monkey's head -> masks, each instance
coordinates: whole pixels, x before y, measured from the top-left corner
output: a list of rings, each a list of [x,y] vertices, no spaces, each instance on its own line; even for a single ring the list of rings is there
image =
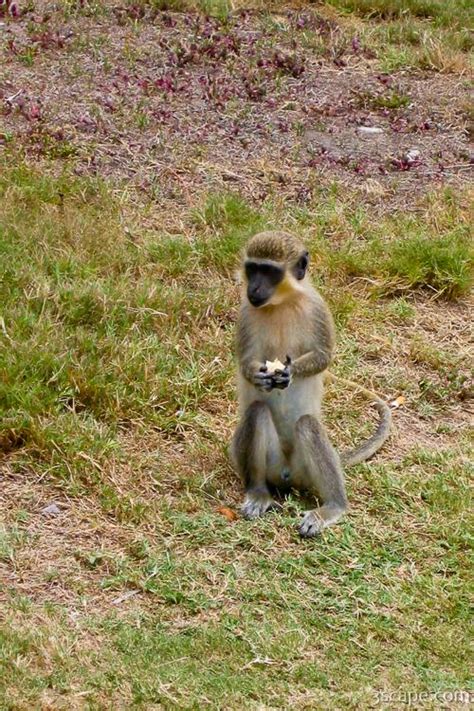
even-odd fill
[[[291,234],[277,231],[267,231],[256,234],[248,243],[244,257],[243,270],[247,288],[247,298],[254,308],[277,305],[290,298],[297,292],[302,290],[302,283],[305,277],[309,259],[309,254],[300,241]]]

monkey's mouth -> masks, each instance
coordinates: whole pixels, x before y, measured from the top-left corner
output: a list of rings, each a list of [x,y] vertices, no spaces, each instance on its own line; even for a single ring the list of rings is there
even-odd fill
[[[258,297],[254,295],[252,296],[248,296],[249,301],[253,307],[254,306],[256,308],[260,307],[267,303],[268,299],[267,297]]]

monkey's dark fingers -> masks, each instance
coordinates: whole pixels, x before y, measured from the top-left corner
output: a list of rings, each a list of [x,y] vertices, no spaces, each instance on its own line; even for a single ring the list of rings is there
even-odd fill
[[[288,355],[286,355],[286,359],[285,360],[284,365],[287,366],[291,365],[292,360],[290,356]]]
[[[273,380],[278,382],[281,381],[290,381],[291,377],[291,376],[290,372],[286,371],[275,371],[275,372],[272,377],[273,377]]]
[[[252,379],[254,385],[259,389],[267,391],[271,390],[273,386],[272,383],[272,375],[267,373],[255,373]]]
[[[289,373],[282,373],[273,377],[272,381],[273,387],[279,389],[283,389],[287,388],[290,384],[291,378]]]
[[[253,377],[253,381],[255,384],[263,382],[267,380],[271,380],[272,376],[272,374],[265,372],[257,372],[259,373],[254,373]]]
[[[290,377],[291,375],[291,367],[288,365],[282,369],[275,371],[273,375],[277,375],[279,377]]]

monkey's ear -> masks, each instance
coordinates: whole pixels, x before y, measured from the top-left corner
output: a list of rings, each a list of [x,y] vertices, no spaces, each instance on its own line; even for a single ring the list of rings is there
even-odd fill
[[[295,270],[295,275],[298,280],[302,280],[304,278],[309,261],[309,253],[305,252],[299,259],[296,265]]]

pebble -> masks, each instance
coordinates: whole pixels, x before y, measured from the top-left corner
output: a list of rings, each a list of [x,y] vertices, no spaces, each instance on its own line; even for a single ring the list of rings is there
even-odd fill
[[[56,505],[58,504],[52,503],[41,510],[41,514],[45,515],[54,516],[55,516],[61,513],[61,509]]]
[[[407,152],[405,157],[408,163],[413,163],[419,160],[420,156],[420,151],[416,149],[412,149]]]
[[[359,126],[358,128],[357,126],[357,131],[362,134],[368,136],[381,134],[383,133],[383,129],[379,127],[371,126]]]

